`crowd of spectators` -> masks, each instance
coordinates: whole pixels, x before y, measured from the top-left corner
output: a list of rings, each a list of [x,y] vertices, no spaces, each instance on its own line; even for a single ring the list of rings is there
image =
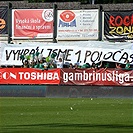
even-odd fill
[[[126,59],[126,63],[124,64],[123,64],[116,62],[111,62],[101,61],[97,63],[93,62],[92,64],[88,63],[87,63],[80,65],[81,64],[77,62],[75,63],[69,63],[64,61],[64,56],[59,57],[58,60],[55,59],[56,55],[52,54],[51,56],[47,57],[46,58],[41,55],[40,57],[38,56],[33,58],[33,57],[31,58],[20,57],[22,61],[23,66],[14,66],[16,65],[10,66],[0,66],[3,67],[11,67],[15,68],[19,67],[24,68],[35,68],[43,70],[45,70],[57,68],[65,68],[74,69],[78,68],[83,69],[88,68],[92,69],[107,68],[124,69],[129,70],[133,70],[133,65],[130,64],[128,59],[127,61]]]
[[[125,64],[122,64],[117,62],[113,62],[101,61],[97,63],[93,62],[94,63],[88,63],[88,62],[84,64],[81,65],[79,62],[73,63],[65,62],[64,57],[65,59],[65,55],[63,54],[57,59],[59,60],[56,60],[56,56],[58,56],[54,53],[53,53],[48,57],[43,57],[43,55],[39,56],[38,57],[31,60],[30,59],[26,59],[22,60],[23,64],[22,67],[25,68],[36,68],[44,70],[45,69],[62,68],[68,68],[72,69],[81,68],[81,69],[88,68],[94,69],[105,68],[112,68],[121,69],[125,69],[129,70],[132,69],[133,66],[131,64],[130,66],[129,60],[126,60]]]

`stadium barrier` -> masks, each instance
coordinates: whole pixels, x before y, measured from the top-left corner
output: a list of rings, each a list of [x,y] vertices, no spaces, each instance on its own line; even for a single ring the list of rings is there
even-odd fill
[[[84,86],[91,85],[96,85],[103,86],[101,85],[112,86],[133,86],[133,70],[118,69],[104,68],[95,69],[91,68],[85,69],[79,68],[75,69],[61,68],[63,69],[58,68],[46,70],[45,69],[43,70],[35,68],[0,68],[0,84],[23,84],[42,85],[40,84],[49,85],[80,85]]]
[[[0,88],[0,97],[35,97],[58,98],[133,98],[133,90],[132,86],[95,86],[74,86],[66,85],[62,86],[58,85],[1,85]]]
[[[0,85],[0,97],[45,97],[46,95],[46,90],[47,86],[43,85]]]

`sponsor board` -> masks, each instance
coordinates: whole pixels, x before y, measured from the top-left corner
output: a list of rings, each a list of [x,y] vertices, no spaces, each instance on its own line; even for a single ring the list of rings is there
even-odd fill
[[[8,20],[8,16],[7,18],[8,14],[8,8],[6,7],[0,7],[0,34],[7,34],[8,32],[8,27],[7,29],[8,26],[8,22],[7,24]]]
[[[46,84],[66,85],[97,85],[101,86],[105,85],[110,86],[133,86],[133,70],[125,70],[119,69],[121,70],[115,69],[108,69],[104,68],[98,69],[70,69],[66,68],[60,69],[56,69],[44,70],[44,71],[36,69],[28,68],[0,68],[0,84]]]
[[[13,9],[12,12],[12,34],[13,38],[32,38],[30,39],[39,38],[52,38],[53,36],[53,9]]]
[[[133,84],[133,71],[123,70],[101,68],[101,69],[70,69],[61,69],[62,71],[61,77],[62,76],[61,84],[68,85],[110,85],[108,86],[115,85],[119,85],[132,86]]]
[[[105,38],[109,39],[110,40],[121,40],[119,39],[128,40],[132,40],[133,38],[133,11],[118,11],[120,12],[116,11],[118,12],[114,11],[109,11],[111,12],[104,12],[104,34]]]
[[[97,40],[98,38],[98,32],[99,34],[98,25],[98,9],[92,9],[88,10],[58,10],[57,27],[57,40],[79,40],[80,37],[80,40],[85,40],[90,39]]]
[[[0,69],[0,84],[59,84],[60,82],[60,70],[58,69],[48,70],[50,71],[44,70],[44,71],[37,69],[30,69],[32,68],[26,69],[20,68],[16,69],[18,68],[12,69],[13,68],[9,68],[5,69]]]

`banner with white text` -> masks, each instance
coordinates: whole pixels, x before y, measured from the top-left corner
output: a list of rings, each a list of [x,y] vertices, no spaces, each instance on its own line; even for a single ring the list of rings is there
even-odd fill
[[[53,9],[13,9],[12,12],[12,37],[15,38],[27,38],[31,39],[38,38],[52,38],[53,36]]]
[[[43,71],[39,69],[23,68],[0,68],[0,84],[60,84],[60,69],[45,70]]]
[[[93,40],[97,40],[98,38],[99,31],[98,24],[99,20],[98,15],[99,10],[97,9],[90,9],[88,10],[58,10],[57,23],[57,40],[89,40],[87,39]]]
[[[64,85],[99,85],[104,86],[102,85],[113,86],[133,86],[133,70],[128,71],[130,70],[114,69],[110,69],[103,68],[99,69],[61,69],[61,84]]]
[[[54,84],[63,85],[97,85],[101,86],[105,85],[110,86],[133,86],[133,70],[113,69],[103,69],[105,68],[97,69],[70,69],[66,68],[60,69],[51,69],[42,71],[42,70],[30,68],[0,68],[0,84],[46,84],[50,85]]]

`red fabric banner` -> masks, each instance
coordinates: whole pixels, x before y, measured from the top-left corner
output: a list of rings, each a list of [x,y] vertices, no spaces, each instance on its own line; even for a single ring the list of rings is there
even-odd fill
[[[4,69],[0,69],[0,84],[59,84],[60,82],[60,69],[44,70],[44,71],[39,69],[25,68],[2,68]]]
[[[99,85],[104,86],[102,85],[113,86],[133,86],[133,70],[129,70],[107,69],[102,68],[100,69],[70,69],[66,68],[60,69],[56,69],[44,70],[28,68],[0,68],[0,84],[47,84],[70,85]]]
[[[106,69],[103,68],[99,69],[61,69],[61,84],[68,85],[99,85],[118,86],[133,86],[133,71],[131,70],[124,70],[110,69]]]
[[[53,36],[53,10],[51,9],[22,9],[24,10],[15,9],[13,13],[14,17],[13,24],[14,28],[13,29],[13,35],[14,37],[18,37],[39,38],[52,38]]]

